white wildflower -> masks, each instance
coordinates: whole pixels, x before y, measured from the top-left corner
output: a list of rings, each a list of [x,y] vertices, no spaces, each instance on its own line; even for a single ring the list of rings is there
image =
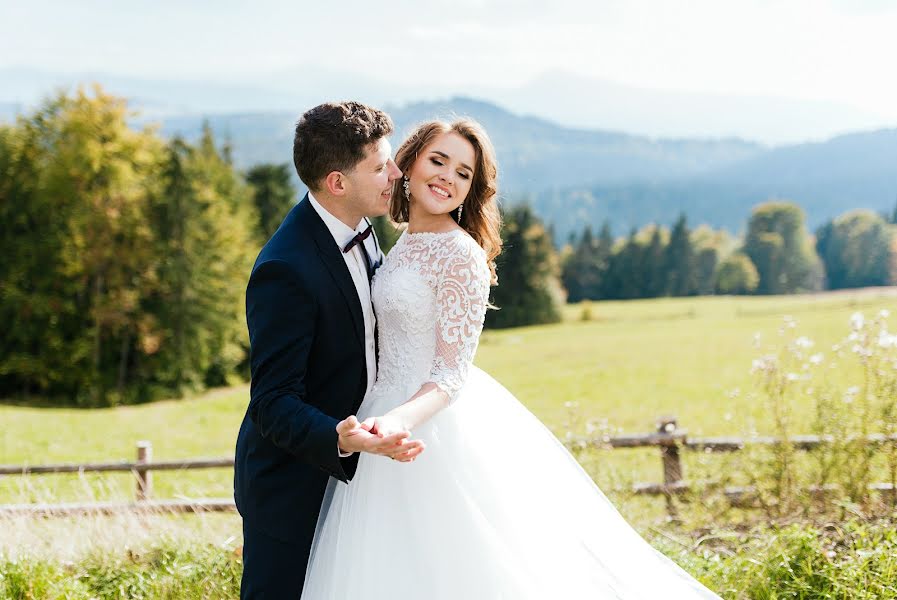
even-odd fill
[[[798,348],[807,349],[811,348],[814,344],[812,340],[805,336],[800,336],[794,341]]]
[[[873,350],[869,347],[859,344],[855,344],[852,348],[852,352],[862,359],[868,358],[874,355]]]
[[[799,374],[793,373],[788,373],[786,376],[787,381],[798,381],[800,378]]]
[[[767,354],[758,359],[754,359],[752,362],[751,373],[755,373],[759,371],[766,372],[771,372],[775,371],[778,365],[778,357],[773,354]]]
[[[878,341],[878,345],[883,348],[892,348],[897,346],[897,334],[890,334],[886,331],[881,331],[879,335]]]
[[[883,309],[879,311],[878,316],[883,319],[887,319],[890,315],[890,311],[887,309]]]
[[[852,329],[857,330],[862,329],[864,324],[864,315],[860,312],[855,312],[850,318],[850,324]]]
[[[809,357],[809,360],[811,364],[818,365],[822,362],[824,357],[822,353],[816,353]]]

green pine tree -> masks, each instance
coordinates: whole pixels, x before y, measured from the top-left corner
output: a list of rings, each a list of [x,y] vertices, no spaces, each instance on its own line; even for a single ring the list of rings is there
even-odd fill
[[[666,248],[665,259],[667,279],[666,291],[670,296],[689,296],[697,293],[697,276],[694,249],[691,242],[686,216],[682,213],[677,220],[670,235],[670,241]]]
[[[294,205],[297,193],[291,178],[291,165],[285,164],[260,164],[253,167],[246,173],[246,180],[252,189],[252,196],[259,218],[259,235],[261,240],[266,240],[270,238],[279,226],[285,216]]]
[[[487,311],[486,326],[498,328],[557,322],[561,319],[560,308],[565,299],[560,283],[560,267],[558,257],[545,228],[528,205],[522,204],[507,210],[504,215],[502,232],[503,250],[497,261],[499,285],[493,291],[493,302],[499,309]]]

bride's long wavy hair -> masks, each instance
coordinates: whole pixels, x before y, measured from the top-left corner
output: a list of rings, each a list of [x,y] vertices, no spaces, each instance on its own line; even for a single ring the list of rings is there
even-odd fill
[[[502,243],[500,234],[501,220],[497,194],[497,177],[498,167],[492,143],[482,126],[472,119],[461,119],[450,124],[442,121],[429,121],[418,126],[398,149],[395,162],[402,172],[409,173],[417,157],[436,137],[453,131],[470,142],[475,150],[475,166],[470,189],[464,201],[460,219],[456,210],[449,214],[485,251],[490,269],[492,286],[497,284],[495,258],[500,254]],[[403,185],[404,177],[394,181],[389,217],[396,223],[407,223],[409,218],[409,202],[404,193]]]

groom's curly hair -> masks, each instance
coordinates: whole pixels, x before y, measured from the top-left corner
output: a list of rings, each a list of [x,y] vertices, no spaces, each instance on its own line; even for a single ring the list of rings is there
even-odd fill
[[[311,191],[318,191],[323,180],[333,171],[350,172],[365,156],[367,147],[393,132],[393,123],[386,113],[358,102],[349,101],[337,103],[324,103],[305,112],[296,124],[293,151],[293,159],[298,176]]]

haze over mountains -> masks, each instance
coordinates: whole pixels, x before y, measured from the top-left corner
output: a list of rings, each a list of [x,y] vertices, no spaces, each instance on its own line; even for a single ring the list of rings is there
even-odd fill
[[[746,223],[751,206],[770,198],[789,198],[805,208],[811,228],[853,207],[890,212],[897,200],[897,127],[835,136],[828,140],[772,147],[737,137],[682,137],[658,136],[666,123],[679,123],[670,94],[630,96],[630,102],[637,105],[639,96],[655,134],[650,137],[626,132],[624,110],[616,111],[612,92],[605,95],[604,105],[584,87],[578,101],[575,94],[551,94],[562,82],[547,80],[502,105],[467,97],[436,101],[378,103],[389,111],[397,125],[394,147],[414,124],[429,118],[468,114],[483,123],[494,141],[502,169],[501,187],[507,202],[528,200],[541,216],[554,225],[558,241],[590,222],[596,228],[607,218],[618,235],[652,221],[670,225],[683,210],[692,224],[705,223],[737,232]],[[261,162],[290,162],[293,124],[303,109],[321,99],[299,88],[274,90],[247,84],[163,83],[124,78],[103,79],[106,90],[128,96],[143,113],[136,123],[158,122],[163,135],[179,134],[194,140],[206,119],[220,140],[229,140],[236,165],[245,168]],[[59,75],[0,71],[0,119],[9,119],[52,89]],[[840,114],[841,123],[864,118],[838,107],[784,102],[784,108],[767,105],[769,123],[793,110],[795,120],[803,110],[808,114],[807,123],[829,112]],[[550,120],[508,111],[507,106],[540,106],[540,94],[567,118]],[[681,105],[702,107],[709,128],[727,113],[680,94]],[[357,84],[371,96],[399,97],[412,91],[393,88],[376,90],[376,85],[362,81]],[[622,124],[617,128],[594,128],[595,113]],[[328,95],[335,98],[349,96],[350,85],[333,75],[345,93]],[[559,119],[593,125],[572,127],[558,124]],[[16,102],[5,96],[12,88],[20,91]],[[576,106],[589,106],[595,111],[579,110]],[[717,98],[716,104],[734,99]]]
[[[491,134],[502,167],[501,186],[506,202],[530,201],[541,216],[554,225],[559,241],[588,222],[597,228],[604,219],[610,220],[617,235],[650,222],[670,224],[684,211],[692,224],[705,223],[737,232],[745,224],[753,205],[772,198],[785,198],[799,203],[807,212],[808,225],[814,228],[828,219],[856,207],[889,212],[897,200],[897,128],[839,136],[827,141],[772,148],[739,139],[655,139],[613,132],[566,128],[542,119],[515,115],[493,104],[465,98],[455,98],[447,101],[417,103],[388,109],[396,124],[395,147],[414,124],[429,118],[468,114],[481,122]],[[231,141],[235,163],[244,167],[260,162],[290,162],[295,112],[211,116],[207,119],[216,134]],[[180,134],[192,139],[199,135],[203,120],[197,116],[167,119],[162,122],[163,135]]]
[[[441,83],[438,77],[421,82],[394,72],[397,82],[379,79],[374,76],[304,66],[267,72],[260,68],[250,75],[235,75],[224,82],[199,78],[188,80],[142,78],[128,75],[92,72],[69,73],[29,68],[0,68],[0,103],[28,108],[56,88],[69,88],[80,82],[100,81],[108,91],[127,97],[148,116],[167,117],[188,113],[230,113],[291,111],[297,113],[326,99],[357,99],[377,105],[397,105],[442,99],[460,95],[482,99],[519,114],[532,114],[569,127],[619,131],[651,137],[740,137],[771,145],[826,139],[838,134],[897,125],[882,116],[844,104],[753,95],[697,93],[640,88],[555,70],[547,71],[527,82],[504,85],[474,85],[461,88]]]

